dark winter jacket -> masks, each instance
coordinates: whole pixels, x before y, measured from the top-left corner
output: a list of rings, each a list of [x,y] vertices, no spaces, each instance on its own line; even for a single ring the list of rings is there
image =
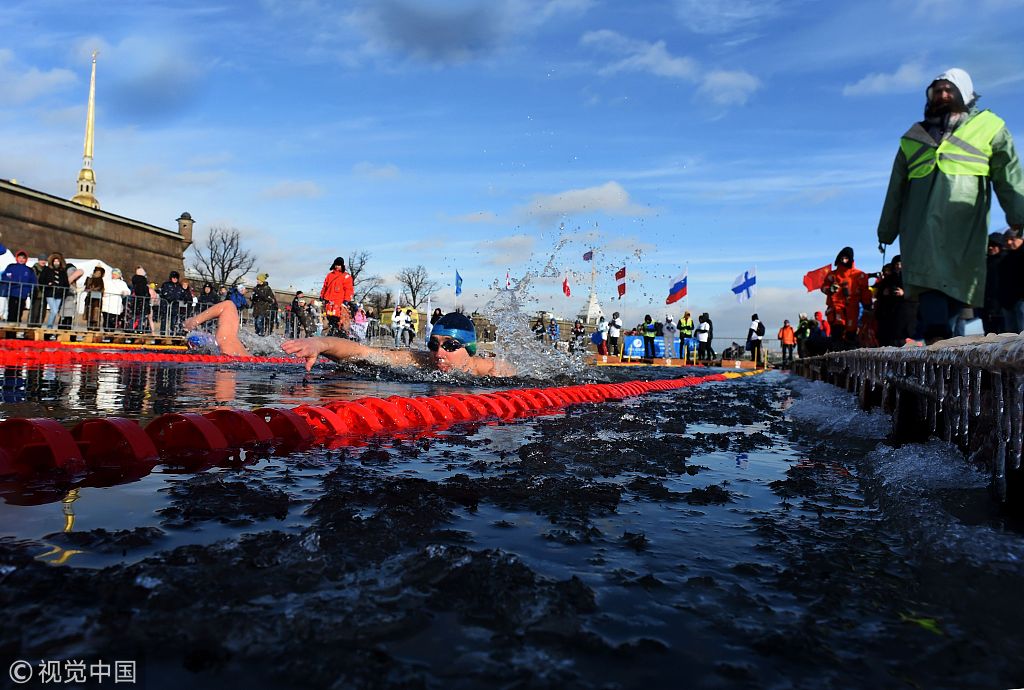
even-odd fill
[[[0,296],[27,298],[32,294],[34,287],[37,283],[36,275],[33,269],[24,264],[15,262],[8,265],[0,277]]]
[[[158,292],[162,305],[168,305],[173,302],[183,302],[186,297],[186,292],[179,283],[169,280],[162,284]]]
[[[55,269],[51,266],[47,265],[41,272],[38,278],[40,286],[44,286],[44,297],[49,298],[64,298],[68,296],[70,287],[68,279],[67,269],[62,266]]]
[[[257,284],[253,292],[252,301],[253,312],[254,316],[261,316],[272,310],[276,305],[276,300],[273,290],[267,282]]]

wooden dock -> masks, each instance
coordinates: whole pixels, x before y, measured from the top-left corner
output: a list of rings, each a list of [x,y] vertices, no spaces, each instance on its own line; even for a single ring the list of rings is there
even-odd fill
[[[0,330],[0,340],[27,340],[40,342],[49,341],[65,344],[117,347],[121,346],[173,348],[185,348],[187,345],[185,337],[114,331],[101,331],[74,329],[59,329],[12,325],[1,325]]]

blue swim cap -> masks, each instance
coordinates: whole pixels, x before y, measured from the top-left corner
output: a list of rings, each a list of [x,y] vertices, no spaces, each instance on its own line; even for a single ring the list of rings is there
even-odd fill
[[[431,336],[447,336],[457,339],[463,344],[470,355],[475,355],[477,347],[475,328],[472,320],[463,314],[456,312],[452,312],[444,316],[435,323],[431,331]]]
[[[189,333],[186,339],[188,348],[196,350],[216,350],[218,346],[215,336],[209,333],[200,331],[194,331]]]

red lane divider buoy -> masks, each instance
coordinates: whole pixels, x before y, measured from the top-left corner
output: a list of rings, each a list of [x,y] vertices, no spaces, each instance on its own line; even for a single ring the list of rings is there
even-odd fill
[[[316,436],[332,436],[344,434],[351,428],[341,416],[325,406],[300,405],[292,411],[301,416],[309,425]]]
[[[82,472],[87,468],[85,460],[74,438],[68,430],[55,420],[42,418],[15,418],[0,422],[0,447],[6,451],[6,459],[0,469],[0,474],[10,474],[23,475],[36,474],[55,469],[71,474]]]
[[[266,422],[276,438],[281,440],[290,445],[297,446],[307,445],[313,442],[314,438],[313,431],[303,417],[289,409],[264,407],[255,409],[253,413]]]
[[[279,455],[317,443],[331,447],[363,443],[359,438],[411,430],[436,431],[456,423],[552,413],[574,404],[603,402],[655,391],[672,390],[709,382],[728,380],[736,375],[715,374],[707,376],[648,382],[637,381],[609,384],[588,384],[546,389],[511,389],[478,394],[376,398],[327,402],[320,405],[300,405],[292,409],[266,407],[248,411],[219,408],[202,413],[167,413],[152,420],[144,429],[131,419],[113,418],[83,420],[69,431],[54,420],[17,418],[0,421],[0,475],[31,475],[56,470],[69,474],[92,470],[117,470],[133,478],[149,472],[158,460],[202,468],[228,458],[238,449],[266,446]],[[123,353],[134,361],[157,361],[165,355],[145,353]],[[96,355],[101,353],[41,352],[27,348],[19,355]],[[256,361],[252,358],[223,358],[211,355],[211,361]]]
[[[214,423],[199,413],[168,413],[155,418],[146,426],[145,430],[160,451],[161,457],[191,461],[196,459],[194,455],[205,453],[218,458],[226,457],[229,448],[227,440],[224,435]]]
[[[241,410],[219,409],[203,413],[203,416],[210,420],[222,433],[231,447],[244,447],[269,443],[274,440],[275,435],[269,424],[261,417],[253,412]]]
[[[157,464],[159,453],[151,437],[133,420],[116,417],[85,419],[71,429],[70,433],[82,451],[89,470],[117,470],[130,472],[147,471]]]

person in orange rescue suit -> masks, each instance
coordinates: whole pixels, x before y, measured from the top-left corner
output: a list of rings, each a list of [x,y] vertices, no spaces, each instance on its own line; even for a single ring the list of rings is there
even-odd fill
[[[794,350],[797,342],[795,331],[788,320],[784,320],[784,324],[780,329],[778,333],[778,339],[780,340],[782,348],[782,368],[792,366]]]
[[[836,257],[835,266],[826,276],[820,291],[827,295],[826,306],[826,316],[830,326],[832,339],[838,346],[856,345],[860,306],[870,310],[872,304],[867,275],[854,266],[854,253],[852,247],[844,247]]]
[[[319,297],[324,301],[324,310],[329,326],[327,334],[332,336],[347,335],[352,315],[346,303],[353,301],[354,293],[353,277],[345,270],[345,263],[343,257],[336,257],[326,277]]]

